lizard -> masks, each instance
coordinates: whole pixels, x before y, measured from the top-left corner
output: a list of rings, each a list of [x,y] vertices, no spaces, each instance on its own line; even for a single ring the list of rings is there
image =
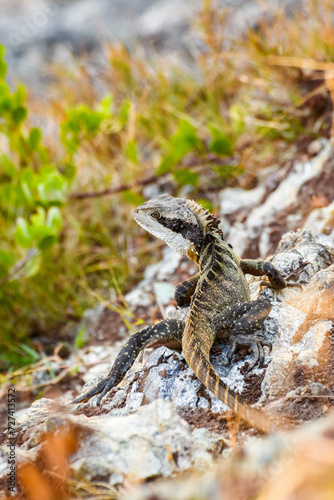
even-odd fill
[[[270,345],[260,334],[255,334],[261,327],[271,308],[270,299],[263,295],[251,302],[249,288],[244,274],[267,277],[261,284],[278,291],[290,286],[301,286],[284,278],[271,262],[239,258],[234,251],[232,245],[226,242],[220,226],[220,220],[194,201],[164,194],[145,202],[134,211],[134,220],[150,233],[162,240],[175,251],[184,254],[198,265],[200,272],[175,287],[175,299],[178,307],[191,306],[188,316],[185,320],[173,319],[165,319],[132,335],[117,356],[109,374],[86,393],[76,398],[72,403],[78,403],[88,400],[94,395],[100,393],[96,404],[100,405],[102,399],[111,389],[120,383],[142,349],[164,345],[174,349],[182,349],[186,361],[200,381],[217,397],[249,424],[263,432],[268,432],[275,427],[274,422],[263,410],[256,409],[239,400],[239,395],[228,387],[218,374],[212,365],[209,358],[211,347],[215,341],[228,337],[230,344],[228,359],[231,360],[238,347],[247,347],[252,351],[253,359],[248,368],[249,372],[259,361],[263,361],[263,346]]]

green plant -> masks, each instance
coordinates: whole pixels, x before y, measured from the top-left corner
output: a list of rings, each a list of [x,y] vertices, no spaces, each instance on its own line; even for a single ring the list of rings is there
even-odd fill
[[[59,240],[62,227],[62,219],[61,208],[65,202],[70,182],[58,169],[49,162],[49,153],[43,145],[41,129],[34,127],[29,127],[27,123],[28,111],[26,105],[26,93],[24,87],[19,86],[12,92],[5,80],[6,75],[5,50],[0,45],[0,140],[3,145],[0,160],[0,179],[1,183],[0,200],[1,225],[0,238],[0,301],[4,309],[4,315],[8,321],[1,315],[3,328],[0,339],[2,361],[12,350],[25,360],[37,358],[31,349],[23,343],[17,343],[21,335],[16,336],[12,329],[15,325],[16,310],[19,306],[19,295],[18,290],[20,286],[18,282],[32,277],[38,274],[45,259],[49,258],[49,251]]]

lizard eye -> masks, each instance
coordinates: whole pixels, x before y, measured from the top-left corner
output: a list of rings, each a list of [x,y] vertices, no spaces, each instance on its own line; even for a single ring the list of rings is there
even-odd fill
[[[150,214],[151,217],[155,219],[159,219],[160,217],[160,213],[157,211],[152,211]]]

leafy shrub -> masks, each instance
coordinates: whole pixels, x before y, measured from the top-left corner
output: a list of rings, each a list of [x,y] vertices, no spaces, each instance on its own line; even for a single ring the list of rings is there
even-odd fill
[[[50,163],[47,149],[43,146],[41,129],[27,126],[28,111],[26,105],[26,93],[24,87],[19,86],[12,92],[5,80],[6,72],[6,64],[4,60],[4,48],[0,45],[0,140],[3,145],[0,160],[0,178],[1,182],[0,203],[1,221],[0,244],[0,292],[2,332],[0,338],[1,355],[0,360],[24,357],[30,359],[28,350],[24,348],[25,344],[16,345],[17,340],[25,336],[22,332],[15,333],[15,325],[20,312],[20,282],[38,274],[44,261],[50,257],[50,250],[59,240],[63,224],[61,210],[66,200],[70,184],[69,180]],[[10,352],[17,353],[11,357]]]

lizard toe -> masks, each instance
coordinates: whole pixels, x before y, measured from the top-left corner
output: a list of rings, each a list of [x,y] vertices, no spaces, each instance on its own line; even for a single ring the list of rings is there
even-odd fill
[[[231,339],[230,344],[230,348],[227,356],[230,363],[234,355],[238,348],[247,348],[251,351],[252,359],[246,371],[246,372],[250,372],[256,365],[262,366],[264,362],[265,356],[263,347],[266,346],[271,350],[272,346],[271,342],[266,339],[261,335],[252,336],[239,334]]]

